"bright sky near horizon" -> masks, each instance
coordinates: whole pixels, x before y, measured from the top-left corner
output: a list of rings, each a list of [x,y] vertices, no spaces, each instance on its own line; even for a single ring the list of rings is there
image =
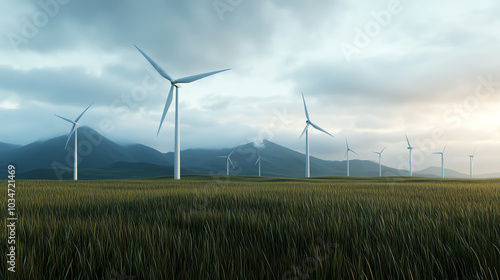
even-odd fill
[[[332,160],[344,160],[346,136],[352,149],[359,154],[355,159],[377,160],[376,152],[387,146],[382,163],[397,168],[406,168],[408,155],[404,133],[408,134],[413,146],[420,147],[414,154],[414,170],[440,165],[439,151],[446,145],[445,167],[468,174],[470,155],[476,146],[475,173],[500,172],[500,32],[500,2],[492,0],[478,1],[341,0],[308,2],[295,0],[255,1],[244,0],[116,1],[41,0],[37,1],[4,1],[0,3],[0,23],[3,33],[0,42],[0,142],[24,144],[69,133],[70,126],[53,114],[73,119],[91,103],[96,102],[79,122],[101,132],[105,137],[120,143],[141,143],[165,152],[173,150],[174,110],[171,106],[158,138],[156,134],[170,85],[155,72],[133,45],[137,45],[175,78],[228,68],[232,70],[181,87],[180,95],[181,149],[230,147],[264,138],[304,153],[304,141],[296,142],[306,123],[300,92],[304,92],[311,120],[335,136],[335,140],[319,132],[311,132],[311,156]]]

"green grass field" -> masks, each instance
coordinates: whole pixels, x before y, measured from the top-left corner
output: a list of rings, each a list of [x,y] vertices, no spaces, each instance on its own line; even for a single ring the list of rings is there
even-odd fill
[[[185,176],[181,182],[166,178],[107,181],[18,181],[16,199],[18,215],[16,273],[7,272],[6,249],[0,265],[4,279],[131,279],[120,276],[134,276],[139,279],[498,279],[500,275],[500,180],[444,180],[413,178],[353,178],[280,179],[276,178]],[[0,211],[5,222],[7,213],[7,192],[4,188]],[[7,245],[6,222],[0,240],[4,249]]]

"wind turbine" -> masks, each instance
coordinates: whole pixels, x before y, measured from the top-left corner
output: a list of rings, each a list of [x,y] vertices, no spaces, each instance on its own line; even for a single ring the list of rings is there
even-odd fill
[[[227,172],[228,177],[230,174],[229,165],[230,165],[234,168],[235,168],[230,158],[230,157],[234,152],[236,150],[234,150],[227,156],[218,156],[218,158],[226,158]]]
[[[444,178],[444,152],[446,148],[447,145],[445,145],[442,151],[443,152],[436,152],[432,154],[437,154],[441,155],[441,178]]]
[[[469,155],[470,161],[470,179],[474,178],[473,177],[473,159],[475,155],[475,150],[476,152],[477,146],[474,150],[473,154],[471,155]]]
[[[355,151],[349,148],[347,138],[346,139],[346,147],[347,151],[346,149],[347,165],[347,176],[351,176],[349,174],[349,152],[351,152],[357,155],[358,155]]]
[[[374,152],[372,153],[378,154],[379,160],[379,177],[382,177],[381,168],[381,156],[383,152],[387,147],[386,147],[379,152]]]
[[[263,160],[267,160],[264,158],[258,153],[258,158],[255,164],[259,163],[258,164],[258,172],[259,170],[258,174],[260,175],[258,175],[260,178],[261,174],[261,161]]]
[[[56,114],[56,116],[64,120],[73,124],[72,128],[68,137],[65,147],[65,149],[67,148],[70,138],[74,131],[75,135],[75,139],[74,158],[74,180],[78,180],[78,173],[77,168],[78,170],[77,151],[78,146],[77,143],[77,128],[79,124],[78,122],[79,120],[83,115],[90,107],[93,103],[92,103],[73,121],[72,121],[66,118],[60,116]]]
[[[173,79],[168,75],[166,71],[162,69],[159,65],[135,45],[134,45],[141,54],[145,57],[161,76],[170,81],[171,85],[164,109],[157,134],[158,135],[165,117],[173,98],[173,90],[174,86],[176,89],[175,118],[175,135],[174,164],[174,179],[180,179],[180,138],[179,117],[178,110],[179,96],[179,92],[180,84],[186,83],[190,83],[209,76],[222,72],[226,71],[231,69],[227,69],[211,72],[190,76],[178,79]]]
[[[299,142],[301,138],[302,138],[305,133],[306,137],[306,166],[305,177],[308,178],[310,177],[310,169],[309,150],[309,139],[308,132],[309,126],[311,126],[318,130],[323,132],[327,134],[332,137],[335,137],[318,126],[311,122],[309,116],[305,100],[303,93],[302,94],[306,118],[306,126],[299,138],[297,142]]]
[[[407,149],[409,150],[409,166],[410,164],[409,172],[409,176],[412,176],[412,149],[413,151],[414,147],[412,147],[406,134],[405,132],[405,135],[408,145]]]

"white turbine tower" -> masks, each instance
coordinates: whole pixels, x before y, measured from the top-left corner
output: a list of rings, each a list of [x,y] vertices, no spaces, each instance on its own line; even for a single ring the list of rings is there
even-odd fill
[[[173,98],[173,90],[174,86],[176,89],[175,118],[175,135],[174,164],[174,179],[180,179],[180,139],[179,116],[178,110],[179,98],[179,90],[180,84],[186,83],[190,83],[209,76],[222,72],[226,71],[231,69],[226,69],[207,73],[190,76],[178,79],[172,79],[160,66],[141,50],[136,46],[134,45],[156,70],[161,76],[170,81],[171,85],[164,109],[157,134],[158,135],[165,117]]]
[[[444,178],[444,152],[446,148],[447,145],[445,145],[442,151],[443,152],[436,152],[432,154],[436,154],[441,155],[441,178]]]
[[[350,176],[349,171],[349,152],[351,152],[357,155],[358,155],[354,150],[350,149],[348,144],[347,137],[346,139],[346,149],[347,165],[347,176]]]
[[[474,150],[473,154],[471,155],[469,155],[470,161],[470,179],[474,178],[473,177],[473,158],[474,158],[477,147]]]
[[[378,154],[379,160],[379,177],[382,177],[381,166],[381,156],[383,152],[387,147],[386,147],[379,152],[374,152],[372,153]]]
[[[218,158],[226,158],[227,175],[229,176],[230,175],[230,171],[229,167],[230,165],[234,168],[235,168],[230,158],[230,157],[234,152],[236,150],[234,150],[227,156],[218,156]]]
[[[412,176],[412,149],[413,151],[414,147],[412,147],[406,134],[405,132],[405,135],[408,145],[407,149],[409,150],[409,166],[410,164],[409,171],[409,176]]]
[[[69,135],[66,143],[65,148],[66,149],[71,136],[74,131],[75,137],[74,160],[74,180],[78,179],[78,171],[77,153],[78,155],[77,148],[78,148],[77,141],[77,128],[79,124],[78,122],[79,120],[83,115],[90,107],[93,103],[92,103],[73,121],[72,121],[66,118],[60,116],[56,114],[56,116],[64,120],[73,124],[72,128]]]
[[[309,139],[308,132],[309,126],[311,126],[318,130],[323,132],[327,134],[332,137],[335,137],[318,126],[311,122],[309,116],[305,100],[303,93],[302,94],[303,101],[304,105],[305,113],[307,119],[306,122],[306,126],[299,138],[297,142],[302,138],[305,133],[306,137],[306,169],[305,174],[306,178],[310,178],[310,169],[309,150]]]
[[[261,161],[263,160],[267,160],[264,158],[258,153],[258,158],[255,164],[257,165],[258,163],[258,174],[260,175],[258,175],[260,178],[261,174]]]

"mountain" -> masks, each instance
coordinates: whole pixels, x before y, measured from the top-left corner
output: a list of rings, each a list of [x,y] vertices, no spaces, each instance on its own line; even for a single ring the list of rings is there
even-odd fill
[[[18,145],[5,143],[0,142],[0,155],[5,152],[16,149],[22,146]]]
[[[88,127],[82,127],[78,129],[79,179],[127,179],[173,175],[173,162],[174,154],[170,152],[165,154],[146,146],[138,144],[130,145],[119,145],[101,135],[96,131]],[[231,170],[231,175],[244,175],[257,176],[259,167],[255,164],[259,153],[266,159],[261,162],[262,176],[287,177],[304,177],[305,155],[264,139],[262,146],[255,147],[253,143],[244,144],[232,149],[189,149],[181,151],[181,174],[199,174],[226,175],[226,159],[218,156],[226,156],[235,150],[231,157],[234,166]],[[35,142],[22,147],[8,144],[0,144],[0,164],[4,166],[8,164],[15,164],[17,172],[18,179],[71,179],[73,175],[73,151],[74,136],[71,137],[68,147],[63,149],[68,136],[60,136],[44,141]],[[311,176],[315,177],[326,176],[346,176],[346,161],[328,161],[310,157]],[[378,176],[379,167],[377,162],[363,160],[350,160],[350,175],[358,177],[371,177]],[[429,177],[439,177],[441,170],[437,167],[431,167],[414,173],[418,176]],[[397,176],[406,175],[408,171],[382,166],[382,173],[386,176]],[[467,175],[450,170],[445,170],[446,177],[461,178],[466,178]],[[0,176],[6,177],[6,170],[0,170]]]
[[[107,139],[91,128],[85,126],[78,129],[78,152],[79,168],[102,168],[121,161],[126,162],[149,162],[157,164],[170,165],[163,154],[151,148],[141,145],[121,146]],[[50,168],[72,168],[74,160],[74,134],[70,139],[67,148],[64,149],[67,140],[67,136],[61,136],[44,141],[35,142],[19,148],[0,152],[0,164],[14,163],[17,169],[25,172],[37,169]]]

